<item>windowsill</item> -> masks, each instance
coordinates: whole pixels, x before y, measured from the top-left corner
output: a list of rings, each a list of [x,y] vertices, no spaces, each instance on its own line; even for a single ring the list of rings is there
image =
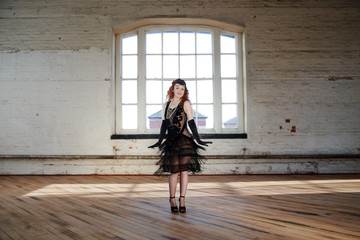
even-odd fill
[[[200,138],[203,139],[247,139],[247,133],[219,133],[215,134],[211,133],[212,134],[200,134]],[[115,134],[111,136],[111,139],[115,140],[118,139],[157,139],[159,138],[159,134]]]

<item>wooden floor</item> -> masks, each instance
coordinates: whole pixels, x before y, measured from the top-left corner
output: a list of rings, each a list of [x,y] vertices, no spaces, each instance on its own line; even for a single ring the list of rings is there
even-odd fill
[[[0,176],[0,239],[129,239],[339,239],[360,239],[360,175],[229,175],[227,176],[191,176],[186,201],[188,210],[187,214],[171,214],[169,210],[167,177],[145,176]]]

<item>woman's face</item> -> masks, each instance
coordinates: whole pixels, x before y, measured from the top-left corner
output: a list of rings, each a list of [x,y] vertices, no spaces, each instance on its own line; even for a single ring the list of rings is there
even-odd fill
[[[185,92],[185,86],[183,86],[179,84],[175,84],[174,89],[174,95],[179,98],[182,98]]]

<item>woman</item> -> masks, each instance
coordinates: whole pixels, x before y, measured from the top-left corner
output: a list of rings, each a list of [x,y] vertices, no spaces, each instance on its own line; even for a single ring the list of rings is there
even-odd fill
[[[196,144],[192,138],[187,128],[187,124],[188,124],[198,144],[206,146],[211,142],[204,142],[200,140],[193,117],[191,105],[188,99],[188,90],[185,81],[181,79],[177,79],[173,81],[167,93],[169,101],[164,104],[163,109],[163,118],[160,130],[160,137],[157,143],[156,143],[148,148],[160,147],[161,155],[161,159],[156,163],[159,167],[155,174],[159,175],[165,172],[169,172],[169,187],[171,212],[175,213],[179,212],[186,213],[185,198],[188,182],[188,171],[195,173],[201,171],[202,156],[198,154],[199,149],[204,149],[204,148]],[[180,187],[179,210],[177,207],[175,197],[177,183],[179,174],[180,176]],[[162,144],[166,131],[168,131],[168,135],[166,141]]]

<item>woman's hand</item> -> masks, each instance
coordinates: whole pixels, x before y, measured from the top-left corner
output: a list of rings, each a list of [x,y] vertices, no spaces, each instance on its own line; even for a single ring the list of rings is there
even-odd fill
[[[196,125],[194,119],[190,119],[192,120],[188,121],[189,126],[193,134],[193,135],[197,142],[198,143],[201,145],[208,146],[208,144],[212,144],[212,142],[206,141],[202,141],[199,136]]]
[[[212,144],[212,142],[210,141],[203,141],[199,139],[197,139],[197,142],[201,145],[208,146],[208,144]]]
[[[161,145],[161,143],[159,140],[158,142],[148,147],[149,148],[153,148],[157,147]]]
[[[170,123],[168,119],[167,119],[162,121],[162,124],[160,130],[160,136],[158,142],[148,147],[149,148],[154,148],[160,146],[165,136],[166,131],[169,124]]]

